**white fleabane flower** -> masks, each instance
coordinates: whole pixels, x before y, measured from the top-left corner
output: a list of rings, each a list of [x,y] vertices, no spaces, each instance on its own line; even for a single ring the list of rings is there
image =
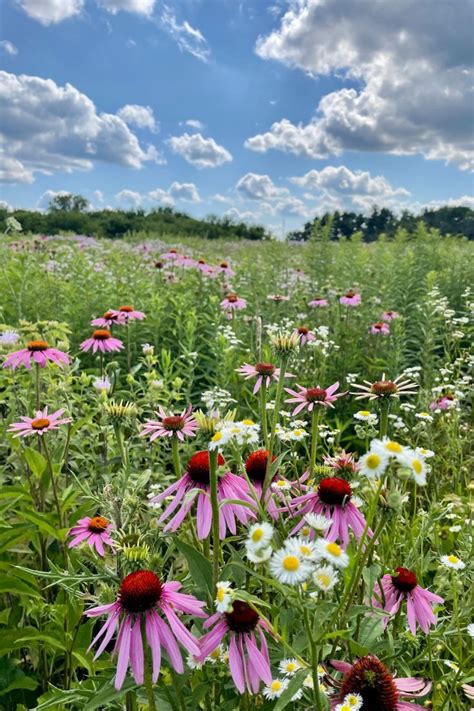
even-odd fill
[[[354,414],[354,418],[361,421],[371,424],[375,424],[378,422],[378,418],[377,414],[371,412],[366,410],[360,410]]]
[[[424,458],[412,450],[405,447],[403,458],[400,461],[411,470],[413,478],[418,485],[422,486],[426,485],[426,474],[430,471],[430,467],[426,463]]]
[[[304,519],[311,529],[312,529],[319,533],[322,533],[328,529],[332,524],[333,520],[321,514],[307,513],[304,517]]]
[[[263,689],[263,694],[267,699],[272,700],[279,698],[288,686],[288,680],[283,678],[284,679],[278,679],[272,680],[271,684],[267,686]]]
[[[328,562],[335,567],[343,569],[349,565],[349,557],[338,544],[334,542],[330,542],[325,539],[319,539],[316,543],[316,547],[315,549],[317,558]]]
[[[291,658],[282,660],[279,664],[279,671],[286,676],[292,676],[303,667],[301,665],[296,658]]]
[[[387,455],[395,458],[403,464],[403,460],[405,452],[405,447],[397,441],[392,440],[385,436],[382,440],[374,439],[371,443],[371,451],[381,455]]]
[[[361,695],[357,693],[348,693],[344,698],[343,703],[347,705],[352,711],[359,711],[362,707],[363,703],[363,699]]]
[[[441,560],[442,564],[449,568],[456,570],[461,570],[465,568],[465,563],[455,555],[451,554],[452,555],[445,555],[441,556]]]
[[[313,578],[314,582],[319,589],[324,592],[328,592],[330,590],[335,586],[338,581],[338,572],[329,565],[318,567],[313,573]]]
[[[228,443],[232,436],[229,430],[223,429],[218,431],[212,436],[211,440],[208,445],[209,450],[215,450]]]
[[[248,531],[247,546],[256,549],[269,547],[274,531],[273,526],[267,522],[263,522],[252,525]]]
[[[283,479],[279,479],[271,484],[271,487],[273,491],[277,493],[280,492],[287,492],[291,490],[291,483]]]
[[[308,436],[308,432],[299,428],[291,430],[288,434],[288,438],[293,441],[300,441],[304,439],[304,438]]]
[[[270,560],[269,566],[271,574],[280,582],[289,585],[297,585],[307,580],[311,573],[312,567],[310,563],[286,548],[283,548],[273,554]]]
[[[257,564],[262,563],[268,560],[272,556],[273,550],[271,546],[263,548],[256,548],[246,545],[246,558],[253,563]]]
[[[389,456],[386,452],[369,450],[367,453],[362,456],[358,463],[359,465],[359,473],[370,479],[380,478],[385,472],[390,460]]]
[[[289,540],[285,543],[285,547],[289,553],[293,553],[297,556],[301,558],[310,562],[315,561],[315,543],[305,538],[296,537]]]
[[[422,447],[417,447],[415,450],[416,453],[426,459],[435,456],[435,452],[429,449],[426,449]]]
[[[232,583],[228,581],[221,581],[216,584],[217,589],[215,603],[216,610],[219,612],[224,613],[228,611],[231,605],[233,594],[232,587]]]

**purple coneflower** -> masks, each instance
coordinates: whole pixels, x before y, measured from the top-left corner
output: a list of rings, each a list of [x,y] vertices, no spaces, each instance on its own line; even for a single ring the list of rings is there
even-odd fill
[[[157,683],[161,665],[161,648],[165,649],[172,667],[181,675],[184,671],[184,665],[178,643],[191,655],[196,656],[200,654],[199,643],[186,627],[175,612],[189,614],[198,617],[207,617],[202,608],[206,604],[198,600],[193,596],[180,593],[181,583],[174,581],[163,583],[152,570],[139,570],[126,576],[121,583],[117,600],[110,604],[103,605],[87,610],[84,614],[89,617],[98,617],[104,614],[108,614],[108,619],[92,642],[91,647],[103,636],[103,638],[95,655],[96,659],[108,645],[118,625],[119,629],[114,652],[118,654],[115,688],[121,689],[129,664],[136,684],[144,684],[144,640],[142,636],[142,623],[144,623],[144,636],[151,650],[152,660],[152,682]]]
[[[334,456],[324,456],[324,464],[332,468],[336,476],[343,476],[354,475],[359,471],[359,466],[356,462],[353,454],[347,453],[343,450]]]
[[[352,530],[356,539],[360,540],[366,524],[365,518],[351,500],[352,496],[352,488],[346,480],[335,476],[324,478],[320,481],[317,490],[302,495],[293,499],[289,506],[290,512],[293,516],[302,515],[302,519],[290,533],[295,535],[306,523],[303,517],[308,514],[321,514],[332,522],[325,533],[325,537],[329,542],[340,541],[343,548],[349,543],[349,530]],[[372,532],[369,528],[367,535],[372,537]]]
[[[343,295],[339,298],[339,302],[343,305],[351,307],[356,307],[360,305],[361,301],[361,295],[354,291],[350,290]]]
[[[122,325],[126,322],[124,316],[122,313],[115,310],[107,310],[102,317],[95,318],[91,321],[91,325],[100,327],[104,327],[109,328],[115,325]]]
[[[32,363],[44,368],[46,365],[49,360],[62,368],[62,364],[69,364],[70,360],[67,354],[55,348],[50,347],[46,341],[40,340],[32,340],[27,343],[25,348],[14,352],[8,356],[3,364],[3,367],[10,367],[14,369],[23,364],[29,370]]]
[[[241,310],[246,308],[247,304],[246,300],[238,296],[234,293],[229,293],[220,303],[221,308],[227,313],[227,317],[231,318],[233,311]]]
[[[390,334],[390,328],[388,324],[382,321],[380,321],[371,325],[368,332],[372,335],[386,335]]]
[[[246,691],[254,694],[258,693],[261,681],[268,685],[272,680],[268,650],[264,632],[268,629],[256,611],[245,602],[238,600],[233,600],[231,610],[224,613],[218,612],[211,616],[204,624],[204,628],[213,628],[200,639],[200,653],[199,658],[203,660],[213,652],[221,643],[225,636],[229,633],[229,666],[233,681],[238,691],[242,694]],[[255,636],[258,635],[260,642],[260,650]]]
[[[25,416],[21,417],[22,422],[12,423],[7,431],[14,434],[14,438],[27,436],[35,434],[40,436],[49,431],[58,429],[60,425],[70,423],[72,418],[63,418],[60,416],[64,413],[65,409],[63,408],[51,414],[48,414],[48,409],[46,406],[43,410],[38,410],[34,418],[30,418]]]
[[[114,548],[114,544],[109,534],[113,527],[109,520],[101,516],[96,516],[92,517],[86,517],[79,520],[70,530],[68,535],[73,537],[68,545],[69,549],[77,546],[84,541],[92,548],[96,550],[99,555],[103,557],[105,555],[104,544]]]
[[[134,307],[130,305],[125,305],[118,307],[120,308],[114,312],[119,314],[125,323],[135,320],[142,320],[145,318],[145,314],[142,312],[134,309]]]
[[[450,395],[445,395],[440,398],[431,402],[428,408],[433,411],[436,410],[440,410],[442,411],[447,410],[454,406],[456,403],[454,396]]]
[[[234,271],[226,261],[222,261],[217,267],[217,271],[220,273],[224,273],[226,277],[231,278],[236,275]]]
[[[263,383],[267,389],[268,388],[272,379],[278,381],[280,374],[280,370],[273,363],[259,362],[254,366],[246,363],[242,366],[236,369],[237,372],[243,375],[245,380],[255,377],[256,381],[253,391],[253,395],[257,393],[262,385]],[[289,373],[285,373],[285,377],[295,377]]]
[[[313,308],[324,308],[329,306],[329,302],[326,298],[318,297],[317,297],[309,302],[308,301],[308,306],[312,307]]]
[[[395,678],[375,655],[368,655],[359,659],[352,664],[344,662],[332,660],[331,664],[335,669],[343,674],[342,680],[336,683],[339,688],[338,694],[331,702],[332,710],[349,694],[359,694],[362,698],[361,711],[424,711],[425,707],[404,701],[402,697],[409,699],[426,696],[431,689],[431,682],[416,678]]]
[[[392,380],[387,380],[384,373],[380,381],[371,382],[364,380],[362,384],[353,383],[353,387],[361,391],[350,393],[355,396],[356,400],[367,398],[371,400],[391,398],[398,398],[403,395],[408,395],[415,394],[419,385],[407,379],[402,375]]]
[[[374,606],[381,608],[393,615],[397,613],[403,600],[406,599],[408,624],[411,632],[415,636],[417,623],[424,633],[428,633],[431,625],[436,624],[436,618],[432,611],[432,604],[443,603],[444,599],[418,585],[417,577],[413,571],[403,567],[397,567],[395,571],[397,575],[384,575],[378,585],[380,594],[375,591],[376,596],[373,601]],[[385,617],[384,626],[388,624],[389,619]]]
[[[103,329],[97,329],[92,334],[92,336],[81,343],[80,348],[84,351],[88,351],[92,349],[94,355],[98,350],[103,353],[117,351],[121,350],[124,347],[122,341],[112,336],[109,330]]]
[[[399,313],[395,311],[389,310],[382,313],[381,318],[382,321],[390,321],[395,319],[399,317]]]
[[[196,521],[198,538],[202,540],[209,535],[212,519],[212,512],[210,499],[209,451],[199,451],[192,456],[188,463],[185,474],[161,493],[151,499],[150,503],[159,503],[174,493],[173,499],[160,516],[158,523],[162,523],[178,510],[164,528],[164,532],[177,530],[193,506],[197,497]],[[250,518],[255,518],[255,514],[249,507],[233,503],[222,503],[225,499],[240,500],[248,504],[253,502],[248,493],[248,484],[243,478],[228,471],[218,478],[217,487],[217,494],[219,502],[219,534],[221,539],[225,539],[227,528],[234,536],[236,532],[236,518],[243,524],[247,523]],[[219,453],[218,458],[218,465],[222,467],[225,463],[224,458]]]
[[[267,297],[268,299],[278,303],[285,302],[290,300],[290,297],[285,295],[277,294],[269,294]]]
[[[285,400],[286,403],[298,403],[293,412],[293,417],[305,408],[311,413],[316,405],[326,407],[335,407],[331,404],[346,393],[335,394],[339,387],[339,382],[336,382],[326,389],[321,388],[319,385],[313,388],[305,388],[297,384],[295,387],[299,389],[299,393],[289,388],[285,388],[285,391],[294,397]]]
[[[179,415],[167,415],[163,408],[159,406],[157,414],[162,419],[158,420],[146,420],[144,428],[140,433],[140,436],[150,435],[150,443],[159,437],[177,437],[180,441],[184,441],[185,436],[194,437],[198,426],[194,416],[192,416],[192,404]]]
[[[298,336],[300,346],[304,346],[307,343],[316,340],[316,337],[312,331],[308,327],[304,326],[301,326],[294,329],[293,333]]]

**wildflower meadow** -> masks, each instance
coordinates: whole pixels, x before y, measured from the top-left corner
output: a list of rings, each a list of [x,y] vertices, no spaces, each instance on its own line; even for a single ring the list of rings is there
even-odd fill
[[[371,711],[461,711],[474,705],[472,559],[472,315],[474,303],[472,247],[464,239],[444,237],[422,225],[412,237],[401,229],[391,240],[292,243],[157,238],[141,234],[116,241],[79,236],[4,236],[0,248],[1,525],[0,530],[0,709],[170,711],[218,710]]]

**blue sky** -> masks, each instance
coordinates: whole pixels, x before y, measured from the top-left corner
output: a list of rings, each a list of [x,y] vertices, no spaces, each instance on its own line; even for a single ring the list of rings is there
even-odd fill
[[[370,210],[373,204],[417,210],[441,203],[474,205],[472,194],[473,54],[469,31],[474,18],[472,0],[458,0],[455,12],[449,0],[401,0],[397,3],[366,0],[278,0],[184,0],[166,4],[155,0],[2,0],[0,50],[2,76],[0,106],[5,145],[3,179],[0,198],[12,206],[45,207],[52,194],[61,191],[83,193],[96,207],[173,205],[198,216],[215,213],[264,223],[276,231],[295,227],[327,209]]]

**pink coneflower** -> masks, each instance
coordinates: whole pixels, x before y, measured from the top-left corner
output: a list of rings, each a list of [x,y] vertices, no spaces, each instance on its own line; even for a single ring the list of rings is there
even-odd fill
[[[258,693],[261,681],[268,685],[272,680],[268,650],[264,632],[268,629],[256,611],[245,602],[238,600],[233,600],[231,611],[224,613],[218,612],[211,616],[204,624],[204,628],[213,628],[201,638],[199,659],[203,660],[213,652],[222,642],[225,636],[229,633],[229,666],[233,681],[238,691],[242,694],[246,691],[253,694]],[[260,650],[255,636],[258,635],[260,642]]]
[[[198,538],[202,540],[208,536],[211,528],[212,514],[210,496],[209,451],[199,451],[193,455],[189,461],[184,475],[160,494],[151,499],[151,503],[159,503],[174,493],[173,499],[162,513],[159,519],[160,525],[178,509],[163,529],[165,532],[177,530],[193,506],[197,497],[197,506],[196,517]],[[218,478],[217,493],[220,504],[219,509],[219,534],[221,539],[225,538],[228,529],[232,534],[236,535],[236,518],[243,524],[247,523],[250,518],[255,518],[255,514],[248,507],[233,503],[220,503],[227,499],[240,500],[248,503],[253,501],[249,496],[247,482],[241,477],[228,471]],[[219,453],[218,458],[218,465],[222,467],[225,463],[224,458]]]
[[[92,517],[86,517],[79,520],[76,525],[69,530],[69,536],[74,536],[70,542],[67,547],[72,548],[77,546],[84,541],[92,548],[96,550],[99,555],[103,557],[105,555],[104,544],[114,548],[114,544],[109,534],[113,527],[109,520],[101,516],[96,516]]]
[[[150,435],[150,443],[159,437],[177,437],[180,441],[184,441],[185,436],[194,437],[198,426],[196,421],[192,414],[192,404],[179,415],[168,415],[160,405],[157,413],[161,419],[159,420],[146,420],[144,428],[140,433],[140,436]]]
[[[444,599],[418,585],[417,577],[413,571],[403,567],[397,567],[395,571],[397,575],[384,575],[378,585],[380,594],[375,591],[376,596],[373,601],[374,606],[381,608],[393,615],[397,613],[403,600],[406,599],[408,624],[412,634],[416,635],[416,626],[419,625],[423,632],[428,633],[431,625],[436,624],[436,618],[432,611],[432,605],[436,603],[443,603]],[[389,618],[384,618],[384,627],[388,624]]]
[[[382,321],[386,321],[388,322],[393,320],[399,317],[399,313],[395,311],[389,310],[382,313],[381,318]]]
[[[220,304],[221,308],[227,312],[228,318],[232,317],[232,312],[237,310],[241,310],[246,308],[247,304],[246,300],[238,296],[234,293],[230,293],[222,300]]]
[[[353,383],[352,386],[361,392],[350,393],[355,396],[356,400],[367,398],[370,400],[380,399],[384,400],[390,398],[398,398],[404,395],[416,394],[418,385],[410,380],[404,379],[403,375],[390,380],[386,379],[385,372],[380,380],[372,383],[368,381],[364,380],[362,384]]]
[[[125,323],[135,320],[142,320],[145,318],[145,314],[142,312],[134,309],[134,307],[130,305],[125,305],[118,307],[120,308],[114,312],[118,313],[123,319]]]
[[[248,477],[251,482],[254,489],[259,498],[261,498],[269,454],[268,450],[261,449],[253,452],[248,456],[245,462],[245,469]],[[268,513],[274,519],[278,518],[278,510],[270,490],[267,490],[265,497],[265,502]],[[273,482],[277,476],[276,472],[272,479]],[[276,460],[276,456],[272,456],[272,462]]]
[[[375,655],[368,655],[359,659],[353,664],[332,660],[331,663],[333,667],[344,675],[340,682],[335,682],[339,688],[338,696],[331,701],[332,710],[349,694],[359,694],[363,701],[360,711],[411,711],[415,710],[424,711],[425,707],[402,700],[402,697],[409,699],[426,696],[431,689],[431,683],[419,678],[395,678]]]
[[[356,307],[360,305],[361,301],[361,295],[354,291],[350,290],[343,295],[339,298],[339,302],[343,305],[351,307]]]
[[[329,302],[326,298],[318,297],[317,297],[309,302],[308,301],[308,306],[312,307],[313,308],[324,308],[329,306]]]
[[[336,476],[344,476],[354,475],[359,471],[359,466],[356,462],[353,454],[347,453],[343,450],[335,456],[324,456],[324,464],[332,468]]]
[[[390,328],[388,324],[382,321],[380,321],[371,325],[368,332],[372,335],[386,335],[390,334]]]
[[[295,387],[299,389],[299,393],[289,388],[285,388],[285,391],[294,397],[285,400],[286,403],[298,403],[292,414],[294,416],[307,407],[308,412],[312,412],[316,405],[326,407],[335,407],[331,404],[346,393],[334,394],[339,387],[339,382],[336,382],[326,389],[321,388],[319,385],[313,388],[308,389],[297,384]]]
[[[193,596],[180,593],[181,583],[174,581],[163,583],[152,570],[139,570],[126,576],[121,583],[117,600],[110,604],[103,605],[87,610],[84,614],[88,617],[98,617],[106,613],[109,617],[92,642],[90,648],[103,636],[94,658],[98,657],[108,645],[118,625],[119,629],[114,652],[118,654],[117,670],[115,680],[115,689],[121,689],[129,664],[136,684],[144,684],[144,652],[141,626],[144,622],[144,635],[151,650],[152,662],[152,682],[157,683],[161,665],[161,647],[165,650],[172,667],[181,675],[184,671],[184,665],[178,643],[191,655],[196,656],[200,653],[198,642],[175,612],[188,614],[198,617],[207,617],[202,608],[206,604],[198,600]]]
[[[283,302],[289,301],[290,297],[285,295],[277,294],[271,294],[267,296],[268,299],[278,303]]]
[[[172,248],[165,253],[160,255],[161,258],[166,260],[173,261],[177,260],[181,255],[178,253],[176,249]]]
[[[456,404],[454,396],[449,394],[443,396],[440,398],[431,402],[429,406],[429,410],[439,410],[444,411],[449,409]]]
[[[328,520],[332,520],[331,526],[325,531],[325,538],[331,542],[339,540],[342,546],[346,547],[349,541],[349,530],[353,531],[355,538],[359,540],[366,524],[365,518],[351,501],[352,495],[352,489],[349,483],[344,479],[334,476],[321,479],[319,483],[317,490],[302,495],[293,499],[289,507],[293,515],[301,515],[303,518],[291,532],[293,534],[297,533],[305,524],[304,515],[311,513],[324,515]],[[369,529],[367,535],[371,536],[373,532]]]
[[[107,310],[102,317],[95,318],[91,321],[91,325],[109,328],[115,325],[122,325],[126,322],[124,316],[122,313],[115,310]]]
[[[253,394],[257,393],[262,385],[263,383],[267,389],[268,388],[272,379],[278,381],[280,375],[280,371],[273,363],[259,362],[254,366],[246,363],[242,366],[236,369],[237,372],[243,375],[245,380],[247,380],[256,377],[256,382],[253,390]],[[285,377],[295,377],[289,373],[285,373]]]
[[[217,267],[217,271],[220,273],[224,273],[226,277],[231,278],[236,275],[234,271],[226,261],[222,261]]]
[[[301,326],[294,329],[293,333],[298,336],[300,346],[304,346],[307,343],[316,340],[316,337],[312,331],[308,327],[304,326]]]
[[[210,265],[206,263],[204,259],[199,259],[195,264],[196,269],[202,273],[207,276],[215,277],[218,273],[216,269]]]
[[[62,364],[69,364],[70,360],[67,354],[55,348],[50,347],[46,341],[40,340],[32,340],[27,343],[25,348],[14,352],[9,355],[3,364],[3,367],[10,367],[15,370],[19,365],[24,365],[27,369],[31,368],[32,363],[44,368],[49,360],[62,368]]]
[[[35,434],[42,436],[45,432],[58,429],[60,425],[72,422],[71,418],[63,418],[60,416],[64,413],[65,409],[63,408],[51,414],[48,414],[48,409],[46,406],[43,410],[38,410],[34,418],[30,418],[25,416],[20,417],[21,422],[12,423],[7,431],[14,434],[14,438],[27,436]]]
[[[94,355],[98,350],[103,353],[122,350],[123,346],[122,341],[112,336],[109,330],[103,329],[97,329],[92,334],[92,336],[81,343],[80,348],[84,351],[88,351],[92,349]]]

